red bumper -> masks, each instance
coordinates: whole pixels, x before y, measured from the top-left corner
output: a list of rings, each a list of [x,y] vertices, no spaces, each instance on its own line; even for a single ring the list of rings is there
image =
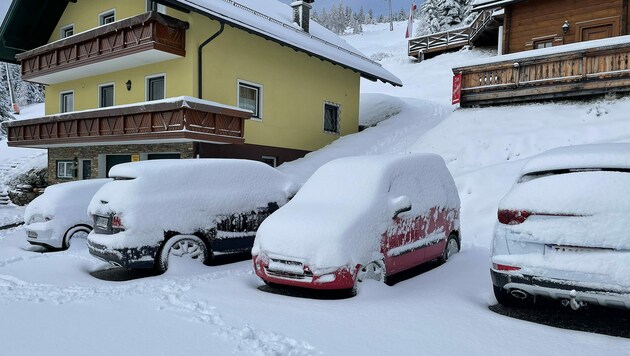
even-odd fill
[[[352,271],[347,267],[341,267],[332,272],[320,275],[305,273],[301,275],[271,271],[268,268],[268,262],[258,258],[258,256],[254,256],[253,259],[255,274],[268,283],[313,289],[324,290],[331,290],[350,289],[354,287],[356,275],[360,266],[358,266]]]

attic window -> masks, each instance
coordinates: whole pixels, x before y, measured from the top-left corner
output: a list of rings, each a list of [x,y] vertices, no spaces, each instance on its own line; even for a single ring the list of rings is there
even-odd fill
[[[62,38],[66,38],[72,36],[74,33],[74,27],[73,25],[69,25],[62,28],[61,29],[61,33],[60,37]]]
[[[99,25],[103,25],[115,22],[115,10],[113,9],[98,15],[100,16],[99,17]]]

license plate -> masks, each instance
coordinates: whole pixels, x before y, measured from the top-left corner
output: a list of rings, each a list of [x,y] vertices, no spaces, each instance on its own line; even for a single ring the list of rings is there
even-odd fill
[[[97,216],[96,219],[96,223],[95,221],[96,226],[100,228],[100,229],[107,230],[109,227],[109,218],[107,217]]]
[[[590,252],[601,251],[604,249],[596,248],[592,248],[575,246],[561,245],[546,245],[546,252],[554,252],[558,253],[569,252]]]
[[[303,275],[304,271],[303,264],[299,262],[292,261],[276,260],[270,259],[268,269],[271,271],[289,273],[299,275]]]
[[[38,235],[36,232],[32,231],[28,231],[27,234],[28,238],[32,238],[35,239],[39,236]]]

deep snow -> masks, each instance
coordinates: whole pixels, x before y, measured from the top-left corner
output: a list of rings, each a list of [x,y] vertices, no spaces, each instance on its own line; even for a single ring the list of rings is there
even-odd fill
[[[465,51],[443,55],[419,64],[408,61],[403,31],[406,25],[403,21],[390,33],[387,24],[366,27],[365,34],[346,37],[349,44],[380,60],[384,67],[404,80],[405,87],[399,88],[363,81],[364,98],[363,109],[373,100],[383,100],[372,108],[387,106],[400,113],[359,134],[345,137],[302,160],[283,166],[284,171],[304,181],[317,167],[338,156],[416,151],[441,153],[455,178],[462,201],[462,237],[465,249],[444,265],[390,287],[373,281],[363,283],[356,298],[337,300],[314,300],[267,293],[257,289],[262,283],[254,276],[250,260],[213,267],[190,265],[172,266],[165,275],[122,282],[99,281],[88,273],[108,267],[89,255],[84,245],[76,242],[69,251],[43,254],[29,251],[22,228],[0,231],[0,355],[82,355],[141,354],[284,355],[534,355],[547,354],[562,355],[629,354],[630,341],[614,337],[564,330],[508,318],[487,310],[494,302],[489,275],[489,244],[498,201],[508,191],[527,158],[549,148],[576,143],[628,141],[630,133],[627,115],[630,105],[629,99],[459,110],[450,107],[450,67],[489,55],[487,51]],[[0,216],[8,210],[0,206]],[[362,110],[363,119],[370,114]]]

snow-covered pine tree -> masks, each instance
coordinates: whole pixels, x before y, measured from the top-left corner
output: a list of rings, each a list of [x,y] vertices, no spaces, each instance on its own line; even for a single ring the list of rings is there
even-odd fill
[[[464,20],[469,16],[471,8],[471,0],[426,0],[420,9],[419,24],[416,30],[416,36],[420,36],[443,31],[456,27],[464,25]]]

